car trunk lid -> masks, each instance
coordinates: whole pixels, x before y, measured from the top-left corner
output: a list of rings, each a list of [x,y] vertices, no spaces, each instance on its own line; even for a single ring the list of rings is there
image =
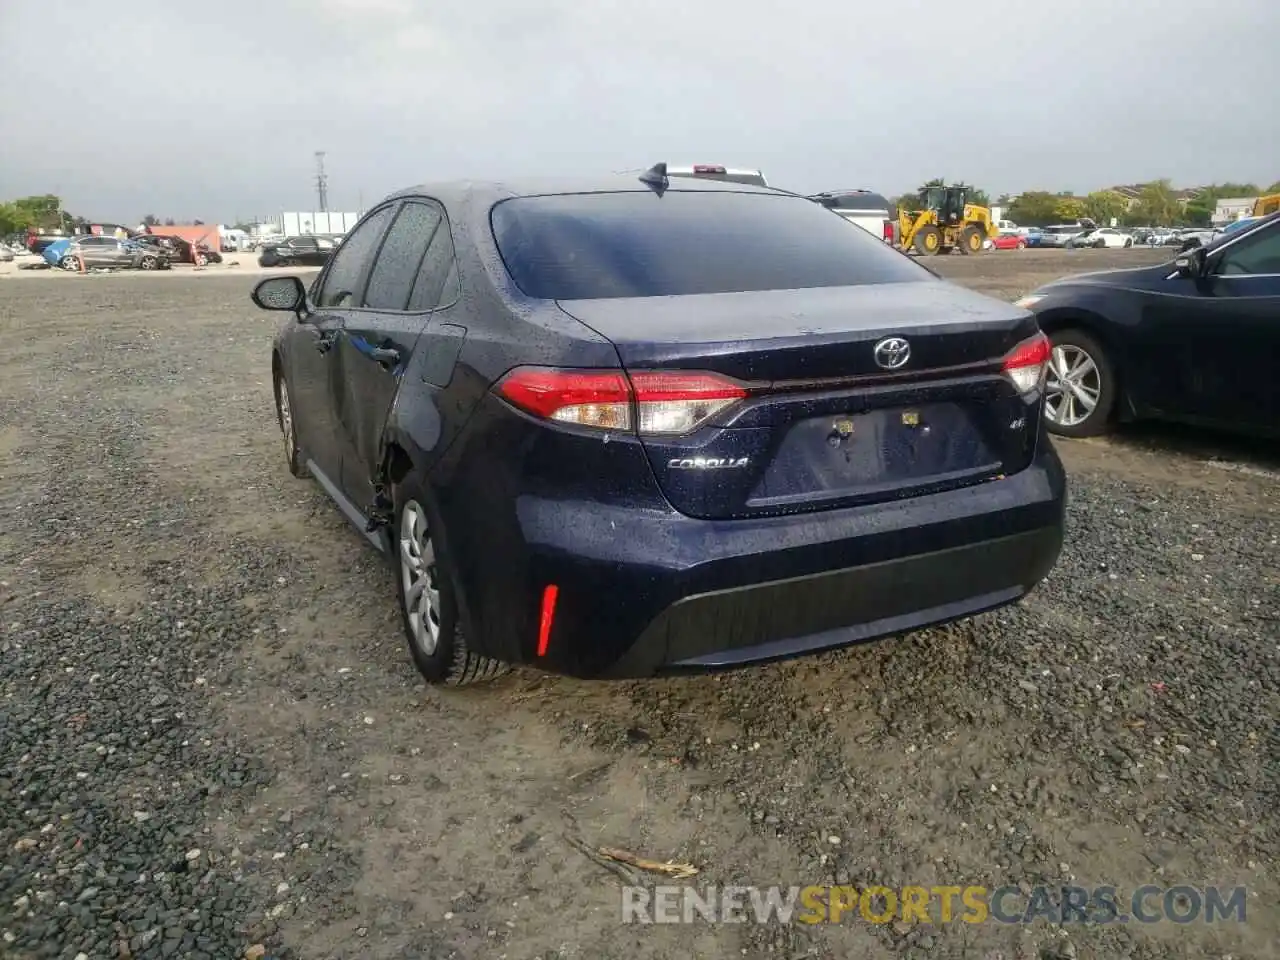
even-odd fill
[[[740,382],[747,396],[686,436],[641,436],[656,479],[674,507],[690,516],[714,519],[797,512],[900,498],[985,481],[1024,469],[1034,452],[1040,397],[1024,398],[1001,371],[1002,358],[1038,331],[1033,317],[1024,310],[939,281],[929,281],[845,287],[686,296],[560,301],[562,309],[613,342],[628,374],[646,371],[707,371]],[[876,346],[893,339],[906,342],[910,355],[899,367],[885,368],[893,351]]]

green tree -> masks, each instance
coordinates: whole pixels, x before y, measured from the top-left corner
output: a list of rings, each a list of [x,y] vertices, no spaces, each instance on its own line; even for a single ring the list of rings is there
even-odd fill
[[[1277,181],[1266,188],[1265,194],[1280,193],[1280,181]]]
[[[1010,204],[1005,216],[1021,225],[1042,226],[1054,223],[1057,218],[1055,211],[1059,198],[1052,194],[1044,191],[1029,191],[1022,194]]]
[[[142,219],[143,224],[149,227],[153,227],[160,224],[160,220],[153,214],[147,213]]]
[[[1174,192],[1167,178],[1144,185],[1132,215],[1133,222],[1161,226],[1171,226],[1182,218],[1182,211],[1174,196]]]
[[[1069,222],[1078,220],[1087,215],[1087,209],[1086,202],[1078,198],[1072,197],[1059,197],[1054,208],[1055,217],[1059,220]]]
[[[1085,214],[1100,225],[1108,225],[1113,217],[1118,221],[1124,218],[1128,210],[1128,201],[1122,194],[1107,190],[1090,193],[1085,200]]]

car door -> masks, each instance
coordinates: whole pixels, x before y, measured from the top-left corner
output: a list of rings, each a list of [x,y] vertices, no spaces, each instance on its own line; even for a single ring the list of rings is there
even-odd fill
[[[291,329],[289,340],[289,370],[293,387],[297,436],[313,473],[321,474],[321,480],[335,492],[341,489],[342,448],[337,401],[342,391],[339,364],[339,339],[349,310],[361,295],[363,278],[392,212],[389,207],[370,213],[353,231],[349,248],[344,246],[343,256],[335,258],[311,287],[310,312]]]
[[[425,266],[429,272],[439,268],[428,262],[434,245],[437,258],[442,245],[432,239],[442,228],[445,213],[438,203],[425,198],[410,198],[401,204],[372,263],[360,308],[349,313],[341,343],[344,394],[340,400],[343,453],[343,484],[349,498],[366,512],[375,501],[374,481],[381,459],[384,427],[404,372],[439,296],[434,277],[425,280],[420,297],[412,298]]]
[[[1275,374],[1276,357],[1280,355],[1280,219],[1207,252],[1205,274],[1201,278],[1173,277],[1166,281],[1167,291],[1153,299],[1144,319],[1164,348],[1159,352],[1171,365],[1159,388],[1161,411],[1169,415],[1236,428],[1274,430],[1280,422],[1280,383]]]
[[[111,258],[106,244],[114,244],[114,242],[98,236],[86,236],[76,242],[84,265],[88,269],[111,266]]]

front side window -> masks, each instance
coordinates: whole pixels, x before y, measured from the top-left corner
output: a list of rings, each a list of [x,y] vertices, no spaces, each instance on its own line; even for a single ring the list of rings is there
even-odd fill
[[[1223,252],[1217,272],[1222,275],[1280,275],[1280,221],[1241,239]]]
[[[358,286],[377,248],[386,227],[398,205],[392,204],[381,208],[367,217],[333,255],[320,288],[317,305],[322,308],[346,307],[353,306],[359,293]]]

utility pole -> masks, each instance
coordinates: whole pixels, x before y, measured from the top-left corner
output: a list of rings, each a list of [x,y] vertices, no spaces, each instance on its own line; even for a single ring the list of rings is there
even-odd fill
[[[319,212],[327,212],[327,176],[325,172],[324,163],[325,151],[315,151],[316,173],[315,181],[317,193],[318,207]]]

